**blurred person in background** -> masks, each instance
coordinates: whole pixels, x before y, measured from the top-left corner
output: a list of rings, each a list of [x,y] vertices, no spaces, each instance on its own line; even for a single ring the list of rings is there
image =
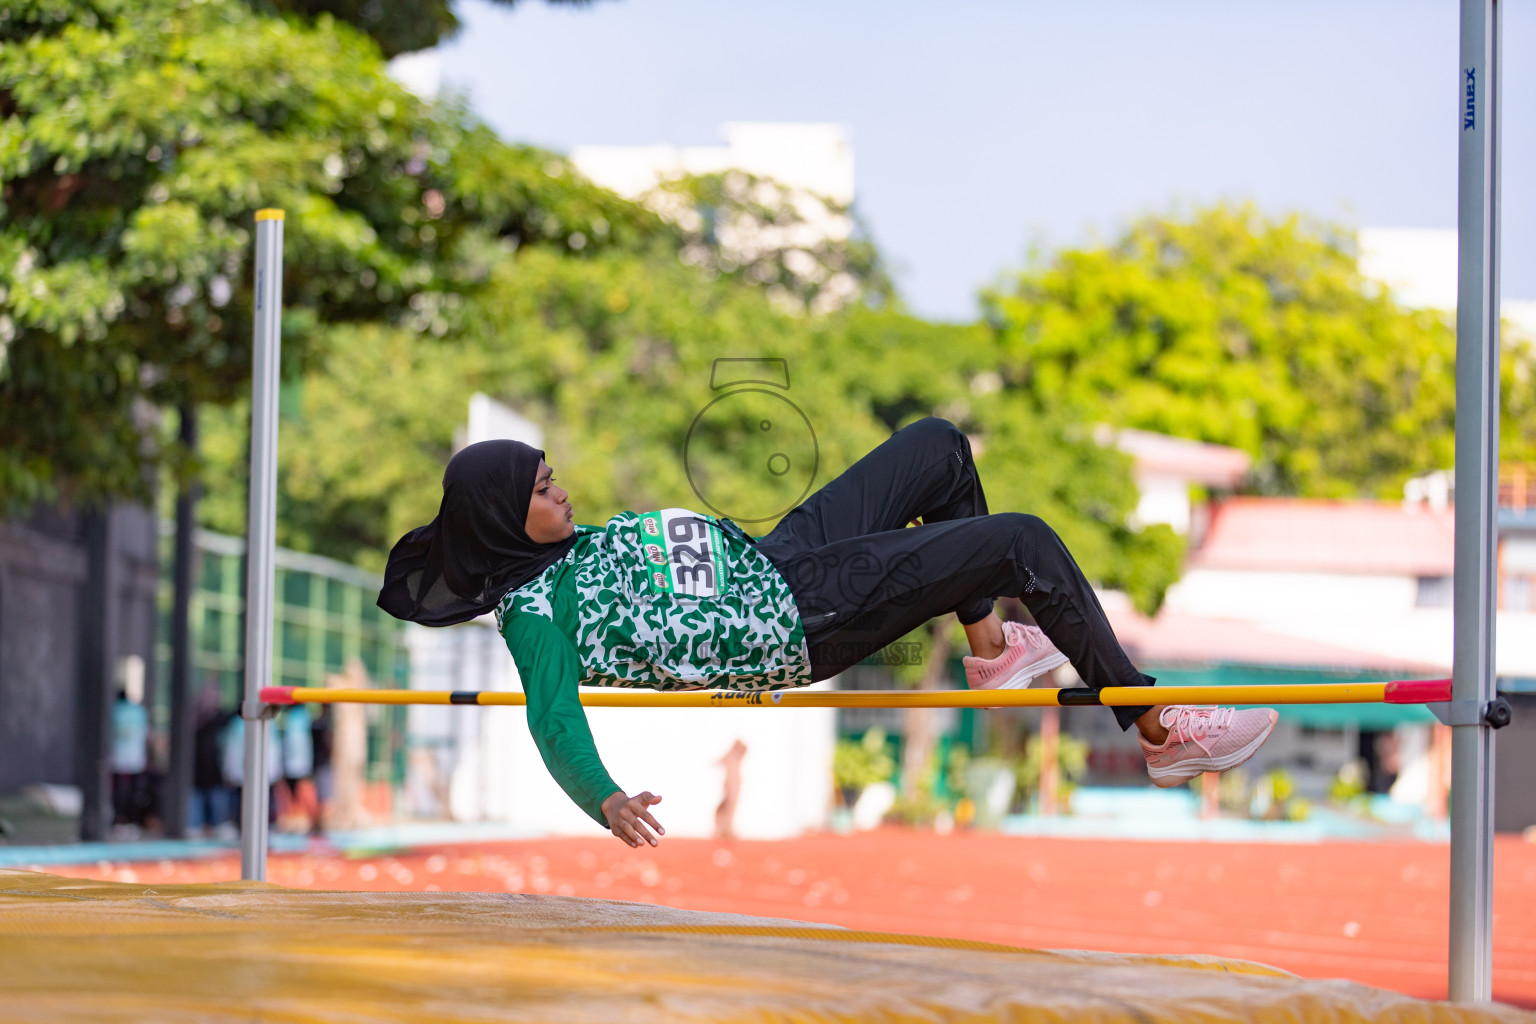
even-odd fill
[[[715,835],[716,839],[729,840],[735,838],[734,817],[741,789],[741,765],[748,748],[738,737],[718,762],[724,769],[723,797],[715,812]]]
[[[220,737],[231,713],[222,710],[220,689],[217,682],[209,680],[199,691],[194,708],[193,790],[188,813],[188,833],[193,838],[216,836],[234,832],[229,823],[231,794],[223,776]]]
[[[233,822],[238,829],[243,821],[245,721],[237,709],[230,716],[220,735],[221,771],[226,785],[232,791],[231,812]],[[283,776],[283,762],[278,730],[274,725],[267,728],[268,740],[267,760],[269,793],[268,810],[268,824],[276,821],[276,785]]]
[[[311,725],[311,739],[314,765],[313,778],[315,798],[314,814],[309,831],[311,836],[323,835],[334,793],[334,773],[332,765],[333,723],[332,707],[328,704],[322,704]]]
[[[333,791],[326,823],[330,829],[354,829],[372,822],[365,803],[368,744],[366,709],[362,704],[344,703],[330,706],[333,716],[331,758]],[[355,657],[348,660],[342,672],[328,675],[325,680],[326,687],[362,689],[371,685],[365,666]]]
[[[312,777],[314,766],[312,728],[312,719],[307,705],[297,704],[283,711],[273,726],[280,734],[283,769],[283,784],[280,788],[281,804],[276,814],[285,831],[292,832],[309,832],[320,815]]]
[[[114,814],[113,839],[134,839],[141,834],[144,823],[144,809],[142,797],[148,750],[148,715],[141,703],[131,700],[127,689],[118,689],[111,713],[111,749],[112,795]]]
[[[989,514],[965,434],[947,420],[930,416],[904,427],[786,515],[766,537],[752,539],[735,523],[679,508],[614,515],[604,527],[576,525],[566,491],[555,485],[542,451],[517,441],[495,440],[468,445],[449,460],[438,517],[400,538],[390,553],[378,605],[399,618],[441,627],[494,612],[525,687],[530,731],[552,776],[578,806],[630,846],[655,845],[663,830],[648,809],[662,798],[645,790],[631,796],[611,779],[597,754],[579,697],[579,684],[680,689],[772,690],[824,680],[884,648],[936,616],[956,612],[973,650],[965,671],[971,688],[1017,688],[1069,660],[1089,687],[1151,687],[1155,680],[1137,670],[1119,644],[1090,585],[1054,531],[1037,517],[1019,513]],[[1137,728],[1152,781],[1166,787],[1244,763],[1269,736],[1279,716],[1271,709],[1150,705],[1111,708],[1123,729]],[[1039,627],[1000,621],[992,605],[1002,595],[1021,598]]]

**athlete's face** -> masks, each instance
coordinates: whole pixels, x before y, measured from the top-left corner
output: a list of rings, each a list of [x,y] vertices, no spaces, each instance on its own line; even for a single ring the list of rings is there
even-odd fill
[[[568,499],[568,493],[553,483],[552,469],[541,459],[526,518],[525,529],[531,539],[539,543],[554,543],[564,539],[574,532],[573,511]]]

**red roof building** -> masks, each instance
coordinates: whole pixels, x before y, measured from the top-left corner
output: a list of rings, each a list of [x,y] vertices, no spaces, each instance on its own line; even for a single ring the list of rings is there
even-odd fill
[[[1239,497],[1216,504],[1203,544],[1187,560],[1188,569],[1247,570],[1423,577],[1449,577],[1454,568],[1454,512],[1386,502]]]

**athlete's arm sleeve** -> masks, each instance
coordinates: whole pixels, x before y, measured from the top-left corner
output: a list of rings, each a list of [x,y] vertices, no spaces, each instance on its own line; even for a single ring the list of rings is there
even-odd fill
[[[553,622],[535,615],[513,615],[507,623],[504,636],[516,664],[526,694],[529,729],[549,772],[570,798],[604,828],[609,828],[600,804],[618,789],[599,758],[579,697],[580,661],[572,644]]]

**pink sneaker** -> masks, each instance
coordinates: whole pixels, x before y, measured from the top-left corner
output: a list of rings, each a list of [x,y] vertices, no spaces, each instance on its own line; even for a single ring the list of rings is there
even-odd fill
[[[1272,709],[1257,708],[1244,710],[1210,705],[1176,705],[1164,707],[1159,716],[1160,723],[1169,729],[1169,738],[1161,745],[1152,745],[1143,736],[1140,741],[1152,782],[1159,787],[1171,787],[1189,780],[1206,771],[1226,771],[1247,761],[1269,736],[1278,720],[1278,713]]]
[[[1027,687],[1032,679],[1065,663],[1068,658],[1055,647],[1039,628],[1005,620],[1002,625],[1006,648],[1000,655],[991,659],[968,656],[962,658],[968,687],[972,689],[1003,689]]]

